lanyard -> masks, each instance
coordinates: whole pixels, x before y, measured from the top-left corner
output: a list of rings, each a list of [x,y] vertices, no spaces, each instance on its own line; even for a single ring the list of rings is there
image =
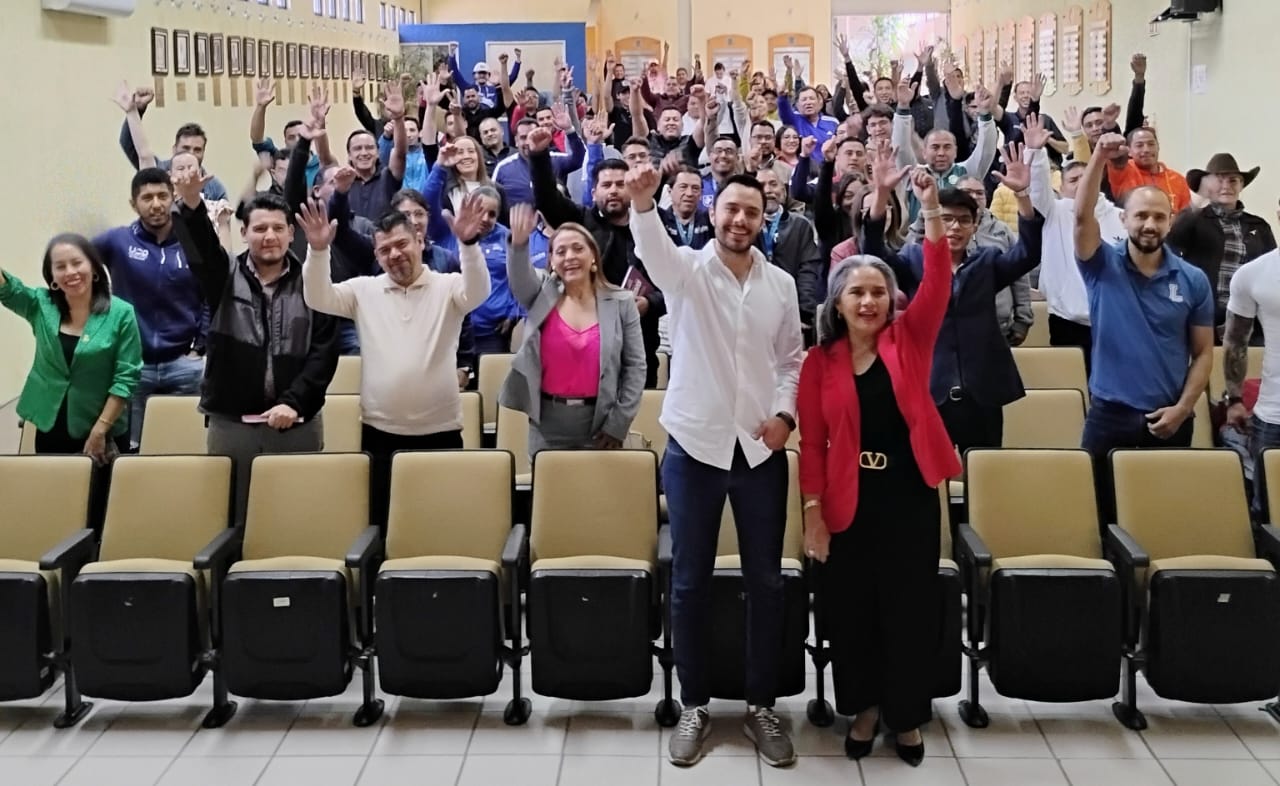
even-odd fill
[[[687,226],[676,217],[675,223],[676,231],[680,238],[682,246],[687,247],[691,247],[695,231],[696,219],[689,222]]]
[[[765,255],[772,261],[775,246],[779,232],[782,213],[781,210],[774,218],[770,220],[762,236]]]

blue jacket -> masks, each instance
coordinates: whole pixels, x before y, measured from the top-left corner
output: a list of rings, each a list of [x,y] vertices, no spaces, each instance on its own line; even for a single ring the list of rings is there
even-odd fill
[[[119,142],[122,151],[130,163],[135,169],[139,168],[139,155],[133,143],[132,136],[126,120],[122,125]],[[228,192],[220,180],[215,175],[202,189],[202,195],[211,200],[228,199]],[[168,171],[172,160],[157,158],[157,166],[162,169]]]
[[[404,175],[402,179],[402,188],[422,191],[431,167],[422,144],[407,148]],[[378,140],[379,157],[384,166],[388,166],[395,140],[379,135]]]
[[[527,160],[517,153],[512,155],[501,161],[495,166],[491,177],[502,189],[508,206],[519,204],[535,204],[534,195],[530,171]],[[554,150],[550,152],[553,170],[557,179],[563,182],[569,174],[583,166],[586,153],[585,145],[578,134],[570,132],[565,135],[570,152],[562,153]]]
[[[460,70],[456,56],[451,54],[448,59],[448,65],[454,82],[462,92],[472,87],[476,87],[482,104],[489,107],[495,106],[499,100],[499,89],[497,84],[492,82],[481,86],[473,85]],[[509,75],[509,84],[514,85],[519,75],[521,67],[520,61],[515,61]]]
[[[502,321],[520,319],[524,313],[509,286],[506,267],[508,229],[500,224],[478,242],[489,270],[491,285],[490,293],[486,301],[470,313],[472,327],[476,335],[491,335]],[[439,243],[440,247],[456,254],[458,250],[458,242],[455,236],[450,235]]]
[[[199,284],[188,264],[176,232],[172,232],[163,244],[138,221],[129,225],[113,228],[96,237],[93,242],[111,274],[113,293],[134,307],[141,337],[143,362],[149,364],[171,361],[194,349],[202,350],[207,326],[207,312]]]
[[[811,122],[796,112],[792,106],[788,97],[784,95],[778,98],[778,117],[785,124],[794,127],[802,139],[806,137],[814,137],[817,142],[812,157],[815,162],[822,163],[823,159],[821,148],[826,141],[834,136],[840,124],[838,120],[833,117],[820,114],[815,123]]]

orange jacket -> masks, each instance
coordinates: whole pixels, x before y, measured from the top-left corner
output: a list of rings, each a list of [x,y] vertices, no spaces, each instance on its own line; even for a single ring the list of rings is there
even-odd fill
[[[1142,170],[1130,159],[1124,166],[1116,166],[1113,161],[1107,168],[1107,174],[1112,193],[1116,198],[1117,202],[1122,204],[1126,194],[1133,189],[1146,186],[1155,187],[1168,195],[1173,203],[1173,213],[1178,213],[1191,204],[1191,193],[1185,177],[1181,174],[1160,163],[1155,171]]]

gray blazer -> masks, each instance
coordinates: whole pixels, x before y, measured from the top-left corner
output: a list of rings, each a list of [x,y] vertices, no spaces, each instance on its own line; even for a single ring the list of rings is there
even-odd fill
[[[600,332],[600,364],[601,376],[593,420],[593,431],[605,433],[619,440],[626,438],[639,407],[646,377],[646,361],[638,311],[633,294],[627,290],[608,288],[597,290],[597,310]],[[509,286],[514,296],[527,312],[523,343],[517,351],[499,397],[500,405],[526,413],[532,425],[539,424],[541,399],[540,329],[563,295],[563,286],[559,277],[533,268],[527,246],[515,247],[508,240],[507,265]]]

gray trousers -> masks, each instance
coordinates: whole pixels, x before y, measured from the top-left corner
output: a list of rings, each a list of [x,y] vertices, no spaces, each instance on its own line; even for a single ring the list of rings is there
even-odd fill
[[[542,399],[540,409],[540,418],[538,424],[530,423],[529,432],[528,451],[531,456],[544,449],[556,450],[589,448],[593,446],[594,436],[592,427],[595,411],[595,405],[574,406],[546,399]]]
[[[245,518],[253,457],[262,454],[316,452],[323,450],[323,425],[321,415],[284,431],[278,431],[264,424],[245,424],[237,420],[210,415],[207,440],[208,454],[227,456],[233,459],[235,498],[234,496],[233,522],[242,524]]]

